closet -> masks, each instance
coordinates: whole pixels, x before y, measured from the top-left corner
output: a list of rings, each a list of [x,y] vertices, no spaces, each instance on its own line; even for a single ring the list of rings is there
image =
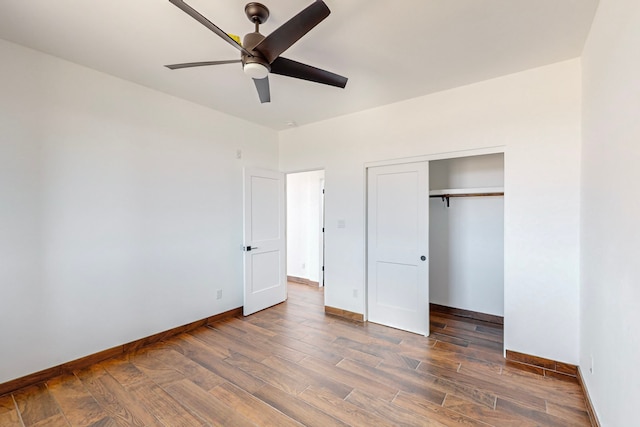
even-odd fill
[[[429,251],[430,255],[429,278],[430,287],[429,296],[432,309],[452,309],[473,317],[486,318],[497,321],[504,317],[504,154],[495,154],[431,161],[429,165]]]

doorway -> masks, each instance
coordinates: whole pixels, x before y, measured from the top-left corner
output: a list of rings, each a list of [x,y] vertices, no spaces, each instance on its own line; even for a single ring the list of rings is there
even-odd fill
[[[504,311],[504,153],[491,154],[430,161],[430,222],[429,226],[430,252],[430,301],[432,310],[448,312],[497,323],[503,323]]]
[[[324,286],[324,170],[316,170],[296,173],[290,173],[286,175],[286,197],[287,205],[286,209],[287,251],[287,277],[289,281],[315,286]]]

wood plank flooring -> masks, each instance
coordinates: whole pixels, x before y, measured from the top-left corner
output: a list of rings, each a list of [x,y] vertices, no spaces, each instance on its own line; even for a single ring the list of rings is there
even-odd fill
[[[323,290],[290,282],[288,302],[245,318],[234,318],[189,332],[65,376],[0,397],[0,426],[301,426],[589,426],[582,390],[574,378],[550,378],[522,371],[510,366],[502,357],[502,329],[499,325],[437,313],[431,315],[431,336],[427,338],[374,324],[357,323],[323,314]]]

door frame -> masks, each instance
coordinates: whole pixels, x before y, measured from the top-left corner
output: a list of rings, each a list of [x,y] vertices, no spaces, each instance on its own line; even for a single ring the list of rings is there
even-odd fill
[[[410,157],[383,160],[379,161],[367,162],[363,165],[363,179],[364,193],[363,216],[365,219],[362,232],[364,237],[363,254],[364,263],[363,267],[364,275],[364,291],[361,300],[364,308],[363,313],[363,321],[368,321],[369,310],[368,303],[369,282],[368,271],[369,264],[368,253],[368,244],[369,246],[368,231],[369,222],[368,213],[368,169],[380,166],[396,165],[426,161],[444,160],[465,157],[470,157],[491,154],[498,154],[502,153],[504,156],[505,170],[507,165],[508,151],[505,145],[486,147],[486,148],[446,152]],[[505,175],[505,193],[507,188],[506,173]],[[503,287],[503,294],[507,287]],[[506,323],[506,311],[504,318]]]
[[[320,218],[319,253],[320,257],[319,264],[319,287],[324,287],[324,281],[325,271],[324,267],[325,259],[325,229],[326,225],[325,220],[325,180],[324,175],[319,184],[320,186],[320,213],[319,211]]]

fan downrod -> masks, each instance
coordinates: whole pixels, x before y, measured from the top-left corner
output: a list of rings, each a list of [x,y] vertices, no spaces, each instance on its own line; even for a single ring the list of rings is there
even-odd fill
[[[250,21],[256,24],[262,24],[267,21],[269,15],[269,11],[267,7],[260,3],[256,2],[249,2],[245,7],[245,12],[247,16]]]

